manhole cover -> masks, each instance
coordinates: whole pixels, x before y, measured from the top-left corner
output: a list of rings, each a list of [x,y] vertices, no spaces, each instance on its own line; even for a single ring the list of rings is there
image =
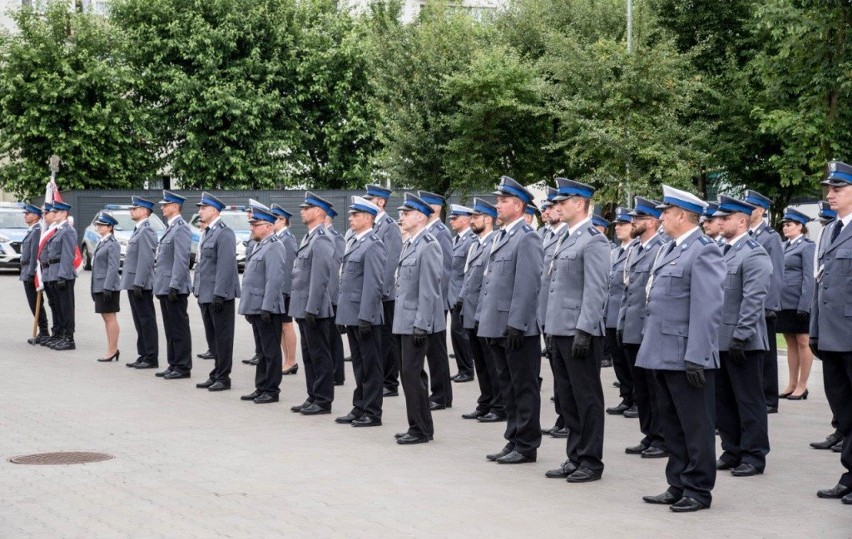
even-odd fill
[[[105,461],[115,458],[113,456],[105,453],[87,452],[55,452],[51,453],[45,453],[15,456],[9,459],[10,462],[18,464],[39,465],[59,465],[80,464]]]

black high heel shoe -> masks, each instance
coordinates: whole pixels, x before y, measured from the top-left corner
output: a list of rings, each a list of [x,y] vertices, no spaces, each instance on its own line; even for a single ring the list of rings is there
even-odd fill
[[[289,368],[282,371],[282,375],[287,375],[296,374],[298,371],[299,364],[295,364],[295,365]]]
[[[807,400],[807,398],[809,394],[809,390],[807,389],[800,395],[794,395],[792,394],[786,398],[789,400]]]
[[[117,350],[114,355],[108,358],[98,358],[97,361],[100,362],[110,362],[114,360],[117,361],[119,360],[120,351],[118,350]]]
[[[777,398],[781,398],[786,399],[790,397],[793,393],[793,391],[789,391],[791,392],[780,393]]]

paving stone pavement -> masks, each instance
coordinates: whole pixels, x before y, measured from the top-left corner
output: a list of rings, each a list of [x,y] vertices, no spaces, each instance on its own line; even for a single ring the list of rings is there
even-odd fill
[[[349,363],[346,386],[337,388],[333,416],[303,417],[288,410],[305,398],[303,371],[283,378],[281,403],[261,406],[239,401],[239,396],[253,391],[254,370],[238,361],[253,354],[250,326],[238,317],[232,390],[216,394],[194,388],[212,367],[209,361],[196,360],[191,380],[163,381],[152,372],[128,369],[123,364],[134,359],[135,336],[126,297],[122,297],[120,363],[101,364],[94,361],[104,350],[103,323],[93,311],[88,289],[90,274],[84,271],[77,286],[77,351],[57,352],[25,344],[32,325],[17,275],[0,274],[0,340],[3,344],[0,396],[0,537],[330,537],[425,536],[540,537],[578,536],[681,537],[688,535],[731,537],[799,536],[851,537],[852,509],[836,500],[819,500],[814,491],[835,485],[840,473],[839,454],[809,449],[808,442],[823,439],[831,430],[819,362],[815,364],[808,401],[782,402],[781,414],[770,416],[771,450],[765,475],[744,479],[720,472],[711,510],[676,516],[666,508],[643,503],[640,496],[665,491],[664,460],[647,460],[624,454],[623,448],[639,442],[638,421],[607,415],[603,480],[575,486],[543,475],[565,459],[565,440],[544,439],[536,464],[503,466],[485,461],[484,455],[502,448],[502,424],[484,425],[459,418],[475,407],[476,383],[454,384],[454,408],[434,413],[437,434],[433,443],[408,447],[395,445],[392,434],[406,429],[403,397],[385,399],[383,427],[359,429],[333,423],[333,417],[348,412],[354,385]],[[60,466],[27,466],[8,463],[10,457],[27,453],[73,450],[107,452],[116,459],[92,464]],[[189,305],[195,353],[206,349],[197,305]],[[544,367],[543,424],[548,427],[556,418],[549,401],[552,378]],[[604,369],[602,376],[608,406],[618,403],[612,369]],[[165,364],[165,343],[161,340],[161,365]]]

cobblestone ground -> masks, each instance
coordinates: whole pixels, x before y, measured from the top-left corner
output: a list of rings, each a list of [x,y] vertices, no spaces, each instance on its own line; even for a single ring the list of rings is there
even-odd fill
[[[502,466],[485,461],[485,454],[502,448],[502,424],[488,425],[462,420],[460,414],[474,409],[477,384],[454,384],[454,408],[435,413],[435,442],[406,448],[394,443],[393,434],[406,429],[403,397],[385,399],[383,427],[358,430],[332,421],[348,411],[354,386],[349,363],[346,386],[336,388],[333,416],[303,417],[288,410],[305,397],[303,372],[284,378],[281,403],[260,406],[238,400],[253,389],[254,370],[238,362],[252,354],[250,326],[238,318],[232,391],[212,393],[193,387],[205,379],[212,362],[197,360],[190,380],[163,381],[152,372],[127,369],[123,363],[134,360],[135,335],[126,297],[122,297],[120,363],[100,364],[94,361],[105,350],[102,322],[93,311],[88,289],[89,273],[84,271],[77,287],[77,351],[57,352],[25,344],[32,325],[17,275],[0,275],[0,340],[3,344],[0,399],[0,537],[204,537],[335,536],[348,537],[411,536],[553,537],[562,536],[776,536],[849,537],[852,510],[835,500],[818,500],[815,490],[835,485],[841,471],[838,454],[810,449],[807,442],[823,439],[830,431],[830,413],[824,396],[819,363],[814,370],[808,401],[782,402],[781,414],[770,416],[771,451],[765,476],[738,478],[720,472],[712,510],[680,516],[642,502],[640,496],[665,490],[664,460],[645,460],[624,454],[624,447],[639,442],[638,421],[607,415],[603,481],[579,486],[544,478],[544,472],[564,461],[564,440],[544,439],[536,464]],[[77,450],[114,454],[114,460],[84,465],[28,466],[9,463],[7,458],[28,453]],[[198,307],[190,305],[195,354],[205,349]],[[612,368],[602,374],[608,406],[618,403]],[[549,403],[551,378],[545,367],[544,425],[552,424],[555,416]],[[161,342],[161,365],[165,365],[165,343]]]

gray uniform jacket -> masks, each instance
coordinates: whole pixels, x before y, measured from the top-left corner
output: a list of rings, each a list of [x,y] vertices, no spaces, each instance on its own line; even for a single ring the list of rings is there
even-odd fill
[[[540,291],[539,289],[537,312],[537,321],[543,332],[547,333],[547,329],[545,326],[545,320],[548,301],[550,276],[549,271],[555,249],[561,237],[568,232],[568,228],[567,225],[560,227],[559,231],[553,234],[545,234],[543,241],[543,260]]]
[[[334,264],[332,268],[332,277],[329,284],[330,288],[329,293],[332,304],[336,306],[338,299],[340,283],[340,272],[347,239],[346,241],[343,235],[338,232],[331,226],[326,229],[334,243],[335,251]]]
[[[285,259],[285,248],[274,233],[260,242],[256,242],[251,252],[246,258],[246,263],[243,275],[241,298],[238,312],[242,315],[257,315],[265,313],[282,314],[286,313],[284,298],[281,291],[283,276],[281,269]]]
[[[179,294],[189,294],[192,287],[189,269],[189,257],[191,249],[191,231],[182,217],[178,216],[172,224],[168,226],[160,240],[155,255],[153,276],[153,294],[157,296],[164,296],[169,294],[169,288],[175,288]]]
[[[377,234],[371,231],[354,242],[351,248],[344,252],[339,295],[337,303],[336,325],[358,326],[360,320],[368,321],[372,325],[383,325],[383,308],[382,304],[384,271],[386,264],[386,255],[384,246]]]
[[[208,228],[203,234],[198,251],[193,292],[200,304],[212,303],[215,295],[229,301],[240,296],[239,278],[236,257],[236,238],[233,230],[220,220],[213,226]]]
[[[765,223],[762,223],[751,237],[760,244],[766,251],[770,258],[773,269],[773,273],[771,279],[769,289],[765,303],[765,309],[775,311],[781,310],[781,293],[784,283],[784,254],[781,237],[777,232]]]
[[[468,229],[467,233],[462,236],[456,236],[453,241],[451,265],[451,272],[449,290],[449,305],[454,306],[461,298],[460,293],[464,279],[466,259],[471,246],[477,239],[477,235]]]
[[[824,230],[818,248],[817,289],[812,306],[811,315],[810,337],[818,340],[818,350],[838,352],[852,352],[852,293],[852,222],[844,228],[832,244],[830,240],[834,227],[841,226],[843,221],[838,219]]]
[[[98,242],[94,250],[92,258],[92,270],[91,293],[100,293],[105,290],[114,291],[120,291],[120,285],[119,267],[120,263],[120,247],[118,242],[111,233]]]
[[[18,280],[26,281],[34,278],[37,269],[38,259],[38,248],[41,236],[41,226],[38,221],[27,232],[21,243],[21,259],[20,257],[21,271]]]
[[[608,294],[605,313],[605,328],[617,329],[619,312],[625,288],[624,275],[624,270],[628,252],[634,246],[638,244],[638,240],[633,240],[623,248],[620,246],[614,248],[611,252],[611,268],[608,281]]]
[[[623,332],[622,341],[629,344],[640,344],[642,340],[642,334],[644,322],[646,315],[646,288],[657,253],[667,240],[658,233],[650,239],[645,246],[640,249],[640,243],[633,244],[629,250],[625,266],[625,278],[626,282],[620,306],[618,328]]]
[[[811,240],[803,236],[792,242],[785,242],[784,249],[784,284],[781,295],[781,310],[792,310],[810,312],[815,290],[814,263],[816,244]]]
[[[374,225],[374,231],[381,240],[385,248],[386,254],[386,264],[384,269],[383,288],[383,301],[393,301],[395,296],[395,279],[396,271],[402,247],[402,242],[401,233],[395,221],[385,213],[377,219]]]
[[[283,272],[282,285],[282,293],[290,296],[292,285],[292,272],[297,250],[297,241],[288,228],[276,234],[285,249],[285,255],[282,272]]]
[[[292,274],[292,282],[289,315],[294,318],[304,319],[306,313],[310,313],[319,318],[331,318],[333,314],[331,295],[331,281],[338,279],[335,263],[336,254],[334,241],[323,225],[318,225],[300,244],[297,251]]]
[[[128,290],[138,286],[145,290],[151,290],[153,286],[154,255],[157,244],[157,235],[151,226],[149,220],[145,219],[141,224],[137,225],[127,244],[121,282],[121,289]]]
[[[66,222],[48,240],[43,250],[43,256],[50,265],[43,274],[43,282],[52,282],[60,280],[75,280],[77,276],[73,263],[77,246],[77,234],[75,229]]]
[[[766,298],[773,269],[768,254],[756,241],[745,236],[727,249],[723,248],[724,258],[727,270],[724,286],[724,302],[722,323],[719,330],[719,351],[728,351],[732,338],[746,341],[745,350],[767,350],[769,345],[764,314],[764,303]]]
[[[611,250],[609,241],[589,222],[563,238],[554,251],[554,256],[549,269],[550,279],[547,283],[549,295],[545,323],[548,335],[563,336],[574,336],[579,329],[593,336],[603,336],[605,332],[604,325],[604,313],[607,297],[607,284],[610,271],[610,262]]]
[[[526,336],[540,335],[540,329],[537,319],[537,300],[541,284],[541,276],[543,260],[543,249],[541,239],[528,224],[522,222],[517,224],[505,235],[503,230],[496,232],[488,258],[476,317],[480,322],[478,336],[485,338],[500,338],[506,335],[509,327],[524,331]]]
[[[396,278],[396,291],[392,332],[401,335],[412,335],[415,328],[424,330],[430,334],[446,330],[446,319],[443,299],[441,295],[442,272],[444,268],[440,243],[424,229],[406,249],[404,245],[399,261]]]
[[[425,231],[431,235],[438,241],[442,251],[443,261],[443,272],[441,276],[441,290],[443,302],[443,311],[449,310],[452,306],[449,302],[449,288],[450,278],[452,271],[452,240],[450,231],[440,220],[436,220],[426,227]]]
[[[491,247],[497,233],[492,231],[481,245],[478,237],[472,242],[473,246],[466,262],[466,270],[464,274],[464,280],[459,295],[462,300],[462,307],[463,329],[473,329],[477,321],[476,312],[479,303],[485,269]]]
[[[718,338],[724,300],[724,285],[726,272],[721,249],[714,241],[696,229],[683,240],[679,246],[670,242],[661,248],[652,270],[648,288],[647,314],[642,342],[637,357],[636,366],[648,369],[684,371],[686,361],[701,365],[706,369],[719,368]]]

